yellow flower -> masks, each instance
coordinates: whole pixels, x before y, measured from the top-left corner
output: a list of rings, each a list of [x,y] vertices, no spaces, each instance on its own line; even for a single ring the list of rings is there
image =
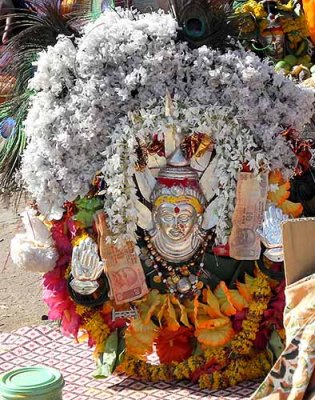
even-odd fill
[[[224,365],[227,361],[227,356],[226,351],[222,348],[215,349],[211,348],[206,348],[204,352],[207,361],[214,359],[215,359],[218,364]]]
[[[158,336],[159,328],[150,320],[146,325],[141,318],[133,319],[131,323],[128,327],[125,333],[126,351],[127,349],[128,354],[132,355],[141,359],[145,359],[147,355],[152,352],[154,339]]]
[[[81,233],[74,238],[71,242],[71,243],[73,247],[78,246],[81,242],[89,237],[89,235],[84,231],[81,232]]]
[[[176,363],[175,366],[174,372],[175,378],[180,379],[189,379],[191,372],[190,368],[189,368],[187,360],[184,361],[180,363]]]
[[[213,380],[212,378],[212,374],[202,374],[199,380],[199,382],[200,388],[204,389],[207,388],[212,388],[212,384]]]
[[[205,361],[204,357],[200,355],[196,356],[191,356],[187,361],[188,366],[191,372],[195,371],[195,370],[203,365]]]
[[[255,16],[255,18],[260,19],[267,17],[267,14],[262,4],[257,2],[253,0],[248,0],[244,5],[239,8],[238,13],[251,14]]]
[[[82,318],[82,323],[80,328],[88,333],[88,335],[92,338],[96,345],[94,354],[96,355],[104,350],[105,341],[110,332],[108,327],[105,323],[99,311],[94,311],[93,309],[80,305],[76,305],[76,311]]]

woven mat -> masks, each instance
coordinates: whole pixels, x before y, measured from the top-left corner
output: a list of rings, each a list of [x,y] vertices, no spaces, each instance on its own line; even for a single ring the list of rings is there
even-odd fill
[[[259,382],[244,382],[239,385],[221,391],[202,390],[197,386],[188,381],[172,382],[158,382],[150,383],[127,377],[123,375],[115,375],[105,380],[96,380],[91,375],[95,368],[91,351],[86,344],[77,344],[71,339],[63,336],[55,327],[43,325],[44,326],[22,328],[10,333],[0,333],[0,373],[16,368],[39,364],[57,368],[62,372],[66,382],[63,400],[95,400],[102,399],[135,400],[144,399],[148,400],[211,399],[247,399],[258,386]]]

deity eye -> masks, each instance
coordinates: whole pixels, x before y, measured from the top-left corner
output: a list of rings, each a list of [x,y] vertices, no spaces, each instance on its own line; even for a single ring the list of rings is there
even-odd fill
[[[185,223],[189,222],[189,221],[191,218],[191,216],[186,214],[182,214],[184,215],[180,215],[178,218],[179,222]]]
[[[173,215],[171,214],[162,214],[161,218],[162,218],[163,221],[168,222],[172,222],[173,220]]]

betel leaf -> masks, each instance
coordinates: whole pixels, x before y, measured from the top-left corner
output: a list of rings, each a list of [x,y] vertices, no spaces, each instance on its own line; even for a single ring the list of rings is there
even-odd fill
[[[101,355],[97,362],[97,368],[95,372],[94,370],[93,377],[96,378],[106,378],[110,376],[115,369],[118,349],[118,334],[116,329],[109,336],[106,341],[104,351]]]
[[[77,212],[74,217],[74,221],[75,220],[81,223],[87,228],[92,227],[93,223],[93,219],[95,212],[103,207],[103,201],[99,198],[98,197],[88,198],[84,197],[75,201],[75,204],[78,211]]]
[[[105,345],[104,351],[101,355],[97,362],[97,369],[93,372],[93,377],[98,379],[102,378],[106,378],[110,376],[114,372],[116,368],[122,361],[124,354],[125,350],[124,329],[119,329],[112,332],[108,338]]]

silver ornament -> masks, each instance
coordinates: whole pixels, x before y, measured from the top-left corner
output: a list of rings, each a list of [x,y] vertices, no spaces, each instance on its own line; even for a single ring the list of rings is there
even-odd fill
[[[100,261],[97,246],[90,237],[82,241],[79,245],[74,247],[72,255],[71,268],[71,272],[74,279],[70,281],[70,285],[74,291],[83,295],[89,295],[96,291],[99,286],[97,280],[100,276],[103,270],[104,266],[104,262]]]
[[[176,287],[178,292],[184,294],[188,292],[191,288],[191,284],[189,280],[186,278],[181,278],[177,284]]]

